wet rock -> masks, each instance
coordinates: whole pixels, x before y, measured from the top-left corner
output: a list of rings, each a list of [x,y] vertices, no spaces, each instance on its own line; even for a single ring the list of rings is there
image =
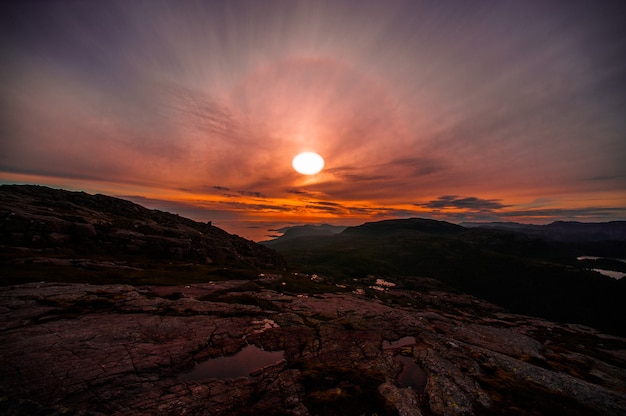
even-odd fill
[[[379,391],[385,398],[388,401],[398,410],[399,416],[423,416],[419,408],[416,394],[411,388],[399,388],[389,381],[379,386]]]

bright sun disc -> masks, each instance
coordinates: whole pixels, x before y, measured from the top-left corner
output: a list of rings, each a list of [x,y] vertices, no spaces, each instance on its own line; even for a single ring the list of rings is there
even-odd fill
[[[292,162],[293,168],[299,173],[306,175],[313,175],[319,173],[323,169],[324,165],[324,159],[318,154],[314,152],[304,152],[295,156]]]

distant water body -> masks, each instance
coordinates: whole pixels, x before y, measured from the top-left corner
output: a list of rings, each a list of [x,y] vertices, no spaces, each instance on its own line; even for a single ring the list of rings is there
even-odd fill
[[[606,276],[619,280],[626,276],[626,273],[617,271],[602,269],[595,268],[590,270],[592,270]],[[602,257],[586,256],[577,257],[577,260],[596,260],[607,259],[614,260],[626,263],[626,259],[621,259]]]

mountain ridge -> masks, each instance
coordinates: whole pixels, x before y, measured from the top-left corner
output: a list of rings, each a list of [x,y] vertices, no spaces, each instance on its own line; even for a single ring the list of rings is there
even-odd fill
[[[238,236],[232,235],[210,223],[201,223],[173,214],[157,210],[151,210],[126,200],[99,194],[93,195],[82,192],[74,192],[35,185],[1,185],[0,190],[0,242],[6,249],[18,247],[32,252],[44,250],[48,254],[69,257],[83,254],[118,259],[122,258],[132,261],[145,259],[157,262],[193,262],[205,264],[214,264],[273,267],[283,265],[284,261],[275,251]]]
[[[459,224],[468,228],[487,228],[500,229],[520,232],[531,235],[537,236],[551,240],[565,242],[588,242],[608,240],[621,241],[626,241],[626,221],[591,222],[565,221],[556,221],[551,223],[542,225],[530,224],[525,224],[513,222],[492,222],[484,223],[466,222]]]

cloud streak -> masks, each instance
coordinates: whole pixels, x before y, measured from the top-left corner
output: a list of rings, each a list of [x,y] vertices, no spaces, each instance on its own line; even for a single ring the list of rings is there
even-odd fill
[[[618,93],[626,83],[626,36],[620,2],[575,2],[566,8],[557,2],[492,2],[330,1],[300,2],[235,0],[227,2],[199,1],[63,1],[48,2],[4,2],[0,7],[0,148],[0,181],[15,182],[28,178],[58,186],[79,185],[91,189],[138,189],[135,194],[156,199],[200,200],[213,216],[220,209],[239,220],[248,216],[264,222],[327,219],[332,215],[350,220],[410,215],[490,216],[532,219],[569,216],[573,218],[620,218],[626,204],[626,97]],[[326,160],[326,169],[314,177],[304,177],[291,170],[291,158],[304,150],[318,151]]]
[[[432,209],[452,209],[456,208],[461,209],[465,209],[477,211],[488,211],[499,210],[508,206],[504,205],[496,200],[487,200],[474,197],[459,197],[455,195],[447,195],[445,196],[441,196],[435,200],[433,200],[423,204],[415,204],[419,206]]]

